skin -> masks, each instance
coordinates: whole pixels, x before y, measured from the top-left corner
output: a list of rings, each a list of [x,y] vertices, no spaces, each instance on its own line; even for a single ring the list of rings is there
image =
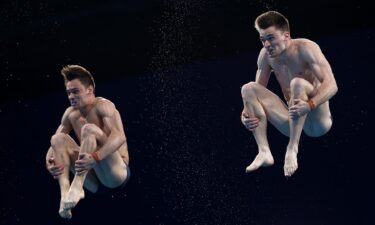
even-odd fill
[[[244,108],[241,114],[241,120],[245,127],[252,132],[257,143],[258,147],[258,153],[253,162],[246,168],[246,172],[251,172],[263,166],[270,166],[274,164],[274,160],[270,150],[267,138],[267,123],[268,121],[278,129],[283,134],[289,137],[289,142],[286,150],[284,166],[284,175],[288,177],[293,175],[298,167],[297,157],[298,151],[298,146],[302,130],[309,136],[318,137],[328,132],[332,125],[332,121],[329,106],[329,99],[337,93],[337,85],[330,66],[317,44],[307,39],[291,39],[289,32],[284,32],[272,26],[265,29],[258,29],[263,46],[258,57],[258,67],[255,82],[251,82],[243,86],[241,92],[244,104]],[[286,104],[275,94],[266,88],[272,71],[275,76],[283,93]],[[313,110],[308,103],[309,98],[313,101],[316,107]]]
[[[46,155],[46,165],[48,170],[54,178],[58,180],[60,186],[61,198],[59,212],[61,217],[69,219],[72,217],[71,211],[84,196],[84,191],[83,186],[94,194],[98,189],[99,182],[110,188],[114,188],[122,184],[128,176],[127,172],[124,168],[128,165],[129,161],[126,139],[120,115],[112,102],[100,97],[95,97],[92,86],[85,87],[78,78],[66,83],[66,90],[71,106],[66,109],[56,133],[51,137],[51,146]],[[80,142],[79,146],[68,134],[73,131]],[[75,175],[71,185],[69,178],[69,171],[73,172]],[[93,157],[92,154],[95,150],[100,160],[98,163]]]

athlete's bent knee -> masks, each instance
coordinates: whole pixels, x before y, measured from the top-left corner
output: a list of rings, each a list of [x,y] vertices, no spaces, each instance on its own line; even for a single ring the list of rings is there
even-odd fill
[[[243,97],[255,94],[256,92],[257,87],[258,89],[259,84],[255,82],[250,82],[242,86],[241,91],[242,97]]]
[[[304,83],[305,85],[307,81],[306,80],[302,78],[296,77],[297,78],[293,78],[290,83],[290,87],[292,88],[296,87],[300,87],[304,85]]]
[[[51,138],[51,146],[54,147],[60,145],[62,145],[66,143],[67,134],[63,133],[57,133],[59,134],[54,134]]]
[[[91,124],[89,123],[82,126],[81,130],[81,134],[82,138],[84,138],[91,135],[97,135],[99,134],[98,129],[98,128],[95,124]]]

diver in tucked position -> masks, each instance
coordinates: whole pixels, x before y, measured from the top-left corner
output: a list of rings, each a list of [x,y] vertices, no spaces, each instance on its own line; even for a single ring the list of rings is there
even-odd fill
[[[291,39],[288,20],[280,13],[273,11],[268,11],[257,17],[255,21],[255,27],[259,34],[263,47],[258,55],[257,69],[255,81],[243,85],[241,90],[244,106],[241,116],[241,120],[245,127],[253,133],[258,146],[258,154],[250,165],[246,168],[246,172],[252,172],[262,166],[270,166],[274,164],[274,160],[270,150],[267,138],[267,120],[283,134],[290,138],[286,149],[284,171],[284,176],[292,176],[298,168],[297,158],[299,142],[302,130],[309,136],[315,137],[320,136],[328,132],[332,125],[332,120],[328,100],[335,95],[338,89],[333,73],[329,64],[318,45],[313,41],[306,39]],[[272,71],[276,77],[286,100],[286,104],[275,94],[266,88]]]
[[[46,165],[48,170],[59,183],[61,194],[59,213],[61,217],[70,219],[72,216],[71,211],[85,195],[83,186],[91,192],[95,193],[103,189],[110,189],[124,187],[130,176],[128,149],[125,135],[120,115],[111,101],[100,97],[94,97],[95,85],[94,80],[89,71],[82,67],[77,65],[68,65],[61,70],[65,83],[67,95],[70,102],[71,106],[67,108],[61,119],[61,123],[56,132],[51,139],[51,146],[48,151],[46,157]],[[80,144],[76,143],[69,134],[73,130]],[[74,179],[70,184],[69,171],[74,172]]]

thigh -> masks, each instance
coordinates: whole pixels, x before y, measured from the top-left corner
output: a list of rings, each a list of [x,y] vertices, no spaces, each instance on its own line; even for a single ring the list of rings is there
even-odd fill
[[[71,164],[71,170],[73,166],[74,168],[74,162],[78,159],[78,155],[80,151],[80,147],[76,142],[70,135],[62,133],[59,134],[63,141],[61,142],[63,145],[63,149],[68,153]]]
[[[306,119],[304,127],[304,131],[308,136],[317,137],[323,135],[329,131],[332,125],[332,119],[329,107],[329,102],[327,101],[319,106],[315,109],[309,113]]]
[[[108,187],[115,187],[119,185],[126,179],[127,173],[124,169],[125,164],[124,161],[119,153],[119,148],[115,152],[109,155],[104,158],[94,167],[95,173],[99,181],[104,185]],[[100,150],[101,146],[104,146],[108,140],[107,135],[99,127],[94,124],[87,124],[82,127],[82,137],[85,138],[89,134],[95,136],[97,143],[97,150]],[[121,146],[121,148],[125,146]]]
[[[118,151],[116,151],[100,161],[98,165],[94,167],[95,172],[97,177],[103,185],[112,188],[116,187],[122,184],[127,178],[129,174],[127,172],[127,168],[126,170],[127,165],[123,160]]]
[[[252,88],[251,88],[259,102],[265,113],[268,121],[278,129],[282,133],[287,136],[289,136],[289,115],[288,108],[281,98],[262,85],[252,82],[251,84]],[[246,103],[252,105],[252,102],[250,102]]]

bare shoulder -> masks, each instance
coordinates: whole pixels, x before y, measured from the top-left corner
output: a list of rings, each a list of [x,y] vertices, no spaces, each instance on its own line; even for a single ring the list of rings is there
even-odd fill
[[[308,39],[304,39],[300,38],[302,39],[294,39],[294,41],[293,42],[299,54],[297,55],[303,59],[308,62],[313,62],[320,61],[320,59],[324,58],[323,54],[318,44]]]
[[[65,111],[62,117],[61,122],[62,124],[66,126],[67,125],[71,123],[72,119],[76,114],[77,116],[76,110],[73,109],[73,107],[68,107]]]
[[[318,46],[317,43],[309,39],[303,38],[299,38],[297,39],[293,39],[293,44],[299,47],[314,46]]]
[[[315,42],[311,40],[303,38],[298,38],[300,39],[293,39],[293,46],[295,46],[296,50],[297,48],[299,52],[319,51],[320,51],[320,49],[319,45]]]
[[[269,57],[267,50],[264,48],[263,47],[260,51],[258,58],[258,62],[257,60],[258,66],[263,65],[268,65],[269,63],[269,59],[268,55]]]
[[[261,59],[267,58],[268,56],[267,50],[264,48],[262,48],[259,53],[258,60]]]
[[[68,107],[65,111],[63,115],[63,119],[67,119],[71,117],[72,113],[73,115],[76,110],[74,110],[74,108],[70,106],[71,107]]]
[[[109,100],[102,97],[97,97],[96,100],[96,104],[95,106],[100,115],[106,116],[110,116],[113,115],[114,112],[116,112],[116,108],[114,104],[114,103]]]

